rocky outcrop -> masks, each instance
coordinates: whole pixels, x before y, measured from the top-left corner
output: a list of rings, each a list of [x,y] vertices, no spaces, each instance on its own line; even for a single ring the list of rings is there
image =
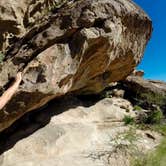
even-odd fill
[[[0,157],[0,166],[6,166],[10,165],[15,166],[27,166],[31,165],[52,166],[96,166],[129,166],[132,158],[144,156],[147,152],[151,151],[158,145],[162,138],[161,135],[153,131],[136,129],[132,126],[124,125],[123,119],[125,115],[133,117],[136,116],[131,103],[126,100],[119,98],[107,98],[97,101],[83,100],[77,99],[72,97],[72,98],[59,99],[49,104],[47,108],[29,116],[25,116],[22,122],[18,121],[17,128],[13,125],[14,131],[6,132],[4,135],[0,134],[0,150],[7,148]],[[45,124],[46,126],[34,132],[33,131],[42,126],[41,124]],[[62,114],[56,115],[58,112]],[[10,146],[11,149],[7,151]],[[7,135],[8,139],[5,139]]]
[[[140,77],[136,76],[129,76],[124,82],[123,87],[124,85],[128,97],[134,99],[136,104],[140,105],[148,109],[152,109],[157,108],[158,105],[166,114],[166,83],[160,81],[146,80]]]
[[[134,70],[131,74],[131,75],[136,76],[143,77],[144,75],[144,71],[142,70]]]
[[[123,79],[131,73],[139,62],[143,54],[144,49],[150,37],[152,28],[150,19],[143,11],[130,0],[79,0],[68,3],[62,3],[58,9],[50,10],[41,9],[44,3],[47,9],[51,1],[44,1],[36,6],[41,1],[33,1],[33,3],[25,2],[25,10],[21,10],[20,19],[14,18],[15,22],[20,21],[19,25],[25,29],[20,38],[17,38],[12,42],[0,67],[0,87],[3,92],[9,86],[11,78],[19,71],[23,71],[23,81],[18,91],[13,98],[0,113],[0,131],[9,126],[17,119],[27,112],[40,107],[55,97],[61,96],[67,93],[98,93],[107,86],[110,82],[114,82]],[[20,4],[16,3],[18,6],[14,11],[19,9]],[[9,4],[14,2],[8,1]],[[42,19],[39,18],[43,15]]]

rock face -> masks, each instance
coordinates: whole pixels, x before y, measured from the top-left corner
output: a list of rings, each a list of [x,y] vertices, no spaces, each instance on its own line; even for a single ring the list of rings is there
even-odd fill
[[[146,80],[140,77],[136,76],[130,76],[125,80],[124,85],[126,91],[131,98],[135,98],[135,102],[143,106],[148,109],[151,108],[155,107],[155,105],[158,106],[166,113],[166,83],[160,81]]]
[[[29,2],[26,0],[20,0],[22,1],[16,0],[1,0],[0,3],[0,40],[0,49],[1,51],[5,51],[10,42],[9,40],[10,40],[14,35],[19,36],[26,32],[25,31],[23,24],[23,19],[26,12],[27,8]]]
[[[60,8],[62,5],[72,1],[73,0],[20,0],[1,0],[0,3],[0,25],[1,23],[0,32],[0,50],[4,52],[6,52],[7,47],[14,42],[15,39],[18,38],[23,37],[27,31],[28,32],[33,26],[35,26],[38,24],[47,17],[53,8]]]
[[[147,15],[137,6],[131,0],[85,0],[71,1],[64,6],[62,2],[57,10],[56,6],[51,12],[48,5],[53,1],[36,1],[30,2],[25,0],[21,2],[15,0],[17,6],[12,6],[13,2],[8,0],[9,6],[8,15],[10,16],[13,12],[19,15],[9,19],[14,20],[17,31],[21,31],[17,37],[17,33],[10,31],[10,29],[6,29],[2,26],[7,32],[16,35],[11,42],[4,59],[0,67],[0,89],[3,91],[8,87],[11,79],[19,71],[23,71],[23,81],[18,91],[13,98],[0,113],[0,131],[9,126],[17,119],[27,112],[40,107],[55,97],[61,96],[67,93],[98,93],[107,86],[110,82],[114,82],[123,79],[131,73],[139,62],[143,54],[144,49],[150,37],[152,28],[151,22]],[[4,34],[4,30],[0,30],[1,36]],[[6,7],[1,1],[0,5]],[[3,18],[1,22],[6,22]],[[22,30],[18,29],[20,25]],[[21,11],[19,14],[16,10]],[[41,15],[43,19],[40,19]],[[20,38],[18,38],[20,33]]]
[[[150,132],[149,130],[140,130],[133,127],[124,125],[123,120],[125,115],[135,117],[135,113],[131,104],[131,103],[126,100],[119,98],[106,98],[91,104],[81,100],[70,98],[52,102],[46,109],[36,113],[33,117],[29,116],[30,124],[23,119],[23,124],[19,123],[18,129],[8,136],[8,140],[5,136],[0,135],[0,150],[6,146],[6,148],[13,147],[9,150],[4,152],[0,157],[0,166],[23,166],[27,166],[31,165],[44,166],[48,165],[51,166],[106,166],[129,166],[131,159],[135,155],[139,157],[146,154],[148,151],[152,151],[156,145],[160,142],[162,136],[154,132]],[[47,123],[44,127],[30,135],[29,134],[43,123]],[[64,112],[58,115],[53,115],[58,113],[56,112]],[[21,137],[25,138],[20,140]],[[27,132],[29,136],[26,136]]]

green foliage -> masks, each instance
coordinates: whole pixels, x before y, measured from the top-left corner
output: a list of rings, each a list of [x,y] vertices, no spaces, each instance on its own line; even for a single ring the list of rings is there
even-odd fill
[[[5,57],[3,53],[0,52],[0,62],[1,64],[4,58]]]
[[[160,124],[164,117],[162,111],[159,109],[155,110],[150,112],[149,113],[147,117],[146,119],[145,117],[145,122],[143,123],[152,124]]]
[[[53,11],[59,8],[65,4],[66,4],[72,0],[46,0],[47,8],[48,6],[48,11],[54,12]]]
[[[141,111],[142,109],[140,106],[136,105],[135,105],[133,109],[135,111]]]
[[[151,130],[157,132],[166,137],[166,123],[164,122],[163,122],[159,124],[143,124],[145,123],[140,124],[136,124],[136,128],[140,129],[141,130]]]
[[[135,121],[133,117],[126,115],[125,116],[123,119],[123,123],[124,121],[125,125],[134,124]]]
[[[166,96],[164,94],[156,93],[148,92],[150,93],[141,93],[136,97],[141,98],[140,104],[138,105],[140,105],[145,102],[148,103],[149,106],[153,105],[156,104],[154,105],[159,105],[160,106],[165,105],[166,100]]]
[[[132,143],[138,139],[138,135],[136,133],[136,129],[134,127],[130,127],[129,130],[124,133],[123,138],[124,140],[128,140],[131,144]]]
[[[160,109],[159,107],[154,110],[147,111],[145,112],[143,111],[139,112],[138,116],[137,117],[137,121],[136,119],[137,124],[161,124],[162,120],[163,122],[164,117],[163,113]]]
[[[158,124],[152,125],[150,126],[151,130],[153,130],[160,133],[161,134],[166,137],[166,124],[164,123],[162,124]]]
[[[112,94],[111,91],[103,91],[102,95],[101,93],[101,98],[112,98]]]
[[[114,144],[117,150],[118,149],[125,150],[126,152],[130,149],[131,151],[135,150],[133,151],[137,150],[137,146],[135,145],[135,141],[137,141],[137,139],[141,136],[136,133],[136,129],[135,126],[130,126],[128,130],[123,132],[124,133],[121,133],[115,137],[113,141],[114,141]]]
[[[152,130],[157,132],[163,135],[164,137],[163,141],[160,144],[156,149],[156,150],[151,152],[148,154],[144,155],[143,153],[139,153],[137,156],[133,156],[133,158],[130,165],[133,166],[153,166],[151,165],[158,166],[165,166],[166,160],[166,125],[164,121],[162,121],[163,119],[163,115],[161,110],[159,109],[156,110],[148,113],[147,112],[147,116],[144,116],[144,123],[138,124],[136,124],[136,127],[142,130]]]
[[[165,166],[166,164],[166,138],[163,139],[163,140],[154,152],[149,153],[149,155],[146,155],[145,157],[145,155],[140,158],[139,156],[139,158],[135,158],[134,161],[132,161],[131,165],[134,166],[154,166],[152,165],[157,166]]]

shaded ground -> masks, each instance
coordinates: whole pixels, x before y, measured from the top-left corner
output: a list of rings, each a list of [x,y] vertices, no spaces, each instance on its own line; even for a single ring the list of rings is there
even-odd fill
[[[45,106],[37,110],[35,110],[26,114],[18,120],[11,126],[2,132],[0,134],[0,152],[1,154],[7,150],[11,148],[20,140],[26,137],[27,137],[33,133],[37,130],[43,127],[48,124],[53,116],[60,114],[68,110],[68,109],[75,108],[79,106],[82,106],[89,107],[94,104],[100,99],[99,96],[93,95],[89,96],[83,96],[78,97],[79,99],[76,98],[71,96],[63,97],[54,100],[50,102]]]
[[[87,98],[83,97],[79,98],[69,96],[64,98],[53,100],[47,107],[33,113],[29,113],[0,135],[1,153],[0,160],[1,166],[23,166],[21,165],[27,166],[32,165],[43,166],[48,165],[53,166],[57,165],[62,166],[70,165],[68,166],[108,166],[112,165],[117,166],[129,166],[132,155],[142,155],[155,148],[159,143],[162,137],[160,134],[151,131],[147,129],[145,130],[141,130],[129,125],[124,125],[123,118],[127,116],[135,117],[136,115],[130,102],[121,98],[108,98],[100,99],[97,97],[93,97]]]

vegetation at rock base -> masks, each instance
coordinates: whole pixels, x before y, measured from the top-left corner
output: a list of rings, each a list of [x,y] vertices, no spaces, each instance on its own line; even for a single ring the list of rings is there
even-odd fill
[[[112,92],[110,91],[104,91],[100,94],[100,98],[112,98],[113,96],[112,97]]]
[[[125,117],[124,115],[123,122],[126,124],[124,125],[134,124],[135,121],[133,117],[126,115]]]
[[[151,165],[158,166],[165,166],[166,160],[166,124],[163,120],[163,116],[162,112],[158,110],[159,111],[153,112],[146,118],[145,118],[149,124],[144,123],[138,124],[136,124],[136,127],[141,129],[142,130],[149,130],[154,131],[160,133],[163,137],[163,139],[161,143],[157,146],[155,150],[151,152],[146,155],[141,154],[139,157],[134,156],[131,162],[131,166],[153,166]]]
[[[158,124],[149,124],[151,125],[143,124],[135,124],[129,127],[131,128],[123,134],[123,140],[129,141],[130,143],[127,147],[127,149],[130,149],[131,156],[131,160],[130,165],[133,166],[165,166],[166,160],[166,125],[165,123],[162,123]],[[155,131],[163,135],[163,139],[159,145],[152,151],[145,155],[145,154],[138,150],[134,143],[138,138],[140,136],[135,133],[136,129],[137,129],[139,128],[142,130],[148,130]],[[125,146],[122,144],[118,144],[117,148],[123,148],[124,151]]]
[[[156,105],[161,106],[165,105],[166,101],[166,96],[158,93],[154,93],[151,92],[147,93],[140,93],[136,95],[139,100],[138,101],[138,105],[145,105],[146,102],[146,105],[150,108],[152,105]]]
[[[124,140],[128,140],[131,144],[138,139],[138,135],[136,133],[136,128],[134,127],[130,127],[128,131],[125,133],[124,132],[123,138]]]
[[[132,164],[130,165],[135,166],[165,166],[166,162],[166,138],[164,138],[160,145],[156,148],[156,150],[152,152],[147,155],[143,155],[145,156],[141,158],[136,158],[131,162]]]
[[[142,109],[140,106],[136,105],[135,105],[133,109],[135,111],[141,111]]]
[[[161,110],[154,110],[156,111],[151,111],[149,115],[148,115],[146,120],[145,123],[152,124],[158,124],[162,121],[163,117],[163,114]]]
[[[114,140],[116,148],[117,149],[126,150],[131,149],[129,150],[137,149],[136,145],[133,143],[136,143],[134,142],[138,140],[139,136],[136,132],[136,127],[134,126],[130,126],[128,130],[123,133],[119,134]],[[127,143],[124,143],[125,142]]]
[[[166,122],[163,122],[159,124],[148,124],[150,125],[146,124],[136,124],[136,127],[142,130],[151,130],[159,133],[165,137],[166,137]]]
[[[142,130],[149,130],[154,131],[160,133],[163,137],[163,139],[159,145],[153,150],[155,151],[150,152],[147,154],[146,155],[141,152],[138,152],[136,148],[138,155],[133,155],[132,159],[131,160],[131,166],[153,166],[151,165],[158,166],[165,166],[166,160],[166,124],[164,120],[164,116],[161,110],[158,108],[155,109],[147,112],[143,112],[143,109],[139,106],[135,105],[137,106],[134,106],[134,110],[139,112],[138,113],[141,115],[137,117],[140,119],[138,121],[135,119],[129,116],[125,116],[123,120],[126,125],[131,125]],[[133,133],[126,133],[126,138],[130,140],[130,138],[134,138]],[[158,104],[159,102],[157,98]]]
[[[160,124],[156,124],[151,126],[151,129],[162,134],[162,135],[166,137],[166,123],[162,123]]]
[[[163,121],[164,117],[164,116],[161,110],[159,109],[155,109],[157,110],[152,110],[145,113],[141,113],[139,114],[137,119],[137,123],[142,124],[159,124]]]

